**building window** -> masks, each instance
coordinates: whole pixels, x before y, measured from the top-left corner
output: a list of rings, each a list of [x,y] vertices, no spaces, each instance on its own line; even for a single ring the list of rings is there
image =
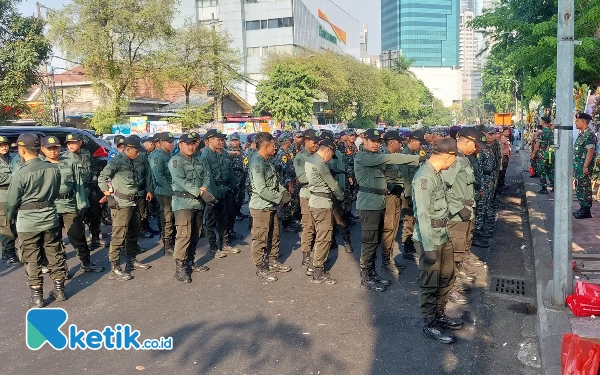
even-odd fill
[[[257,56],[261,56],[261,47],[248,47],[247,50],[247,56],[250,57]]]
[[[274,19],[269,19],[268,22],[268,28],[278,28],[283,27],[283,22],[282,18],[278,18]]]
[[[197,0],[200,8],[213,7],[218,5],[218,0]]]
[[[271,29],[276,28],[289,27],[293,27],[294,23],[293,22],[293,17],[287,17],[283,18],[278,18],[266,20],[246,21],[246,30]]]
[[[259,21],[247,21],[246,24],[246,30],[259,30],[261,27],[261,22]]]
[[[262,20],[260,21],[261,23],[261,29],[267,29],[268,27],[268,21],[266,20]]]

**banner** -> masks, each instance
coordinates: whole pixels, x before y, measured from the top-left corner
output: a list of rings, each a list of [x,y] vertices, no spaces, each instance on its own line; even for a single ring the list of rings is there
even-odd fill
[[[131,132],[132,134],[137,133],[148,133],[147,119],[146,115],[142,117],[130,117]]]
[[[165,132],[169,131],[169,123],[166,121],[150,121],[148,122],[149,126],[149,133],[156,133]]]
[[[112,126],[112,133],[115,134],[129,135],[131,132],[131,128],[130,124],[116,124]]]

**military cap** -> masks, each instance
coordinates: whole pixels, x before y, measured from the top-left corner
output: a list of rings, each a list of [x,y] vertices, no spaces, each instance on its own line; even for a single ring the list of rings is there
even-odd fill
[[[367,129],[369,130],[365,131],[364,136],[366,138],[373,141],[381,140],[381,136],[382,136],[381,132],[377,129]]]
[[[229,140],[240,140],[240,136],[238,132],[235,132],[230,135],[229,136]]]
[[[54,136],[45,136],[41,141],[41,145],[46,148],[53,147],[60,147],[60,143],[58,139]]]
[[[576,118],[581,119],[589,121],[588,122],[592,120],[592,116],[584,112],[580,112],[576,114]]]
[[[429,144],[425,139],[425,132],[421,130],[415,130],[410,134],[409,139],[414,139],[419,141],[423,144],[425,145]]]
[[[174,135],[172,133],[168,132],[160,132],[162,133],[157,133],[155,136],[155,138],[159,141],[173,142],[175,139]]]
[[[188,133],[181,135],[181,137],[179,138],[179,142],[187,143],[187,144],[199,141],[199,137],[198,137],[197,133]]]
[[[37,134],[31,133],[26,133],[20,135],[17,140],[17,144],[18,146],[22,146],[34,148],[39,148],[41,143],[39,138]]]
[[[159,133],[158,134],[154,134],[153,136],[148,137],[148,139],[147,140],[155,143],[159,141],[158,135]]]
[[[322,140],[325,139],[334,140],[334,134],[332,131],[328,130],[323,130],[319,133],[321,134],[321,138]]]
[[[283,133],[282,130],[278,129],[277,129],[274,134],[274,137],[277,138]]]
[[[115,146],[121,145],[122,143],[123,145],[126,137],[122,135],[116,135],[114,138],[114,142]]]
[[[449,135],[449,130],[446,128],[439,128],[438,130],[438,134],[439,134],[444,137],[445,137]]]
[[[324,146],[330,148],[333,152],[333,158],[336,159],[337,159],[337,154],[336,156],[335,152],[337,148],[334,142],[330,139],[323,139],[319,144],[320,146]]]
[[[472,127],[467,127],[469,128],[464,128],[460,130],[459,134],[459,137],[463,137],[475,142],[476,145],[481,148],[485,148],[487,139],[485,135],[483,133],[476,129]]]
[[[449,128],[449,134],[452,138],[456,138],[459,133],[461,129],[461,126],[455,125]]]
[[[405,131],[400,132],[400,135],[405,138],[409,138],[411,135],[411,131],[407,130],[403,130]]]
[[[0,136],[0,144],[10,144],[10,143],[7,137],[4,136]]]
[[[294,132],[294,137],[303,137],[304,133],[304,131],[300,130],[298,130]]]
[[[550,117],[546,116],[542,116],[541,119],[543,121],[548,124],[552,123],[551,122],[551,121]]]
[[[247,139],[247,143],[251,143],[254,142],[255,133],[252,133],[248,135]]]
[[[402,137],[398,131],[396,130],[389,130],[384,134],[383,139],[384,141],[393,140],[402,141]]]
[[[71,142],[75,142],[82,141],[82,136],[76,133],[69,133],[66,138],[66,143]]]
[[[131,135],[126,138],[125,137],[124,143],[126,147],[130,147],[134,148],[138,150],[142,150],[142,144],[140,137],[136,135]]]
[[[316,130],[312,129],[308,129],[304,131],[303,135],[305,139],[309,139],[313,141],[318,142],[321,140],[320,135]]]
[[[356,130],[353,128],[349,128],[345,130],[345,134],[349,136],[355,136],[356,134]]]
[[[208,140],[209,139],[215,137],[216,137],[223,139],[227,137],[222,133],[220,132],[216,129],[211,129],[207,131],[204,138]]]
[[[346,131],[343,130],[339,132],[338,137],[340,138],[346,135]]]
[[[280,134],[277,139],[280,143],[281,142],[291,141],[291,135],[289,133],[285,132],[281,134]]]
[[[443,139],[437,142],[435,146],[433,147],[433,151],[439,153],[452,155],[456,155],[458,151],[456,139],[448,138],[447,139]]]

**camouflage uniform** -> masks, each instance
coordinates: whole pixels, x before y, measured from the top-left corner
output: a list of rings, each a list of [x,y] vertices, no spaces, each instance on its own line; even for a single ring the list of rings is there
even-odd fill
[[[481,233],[485,221],[488,215],[491,211],[490,206],[494,193],[494,172],[496,169],[496,160],[493,150],[488,145],[488,147],[479,151],[477,155],[477,168],[474,170],[479,174],[480,182],[480,189],[485,193],[480,198],[477,205],[475,231]]]
[[[293,165],[293,154],[290,152],[291,148],[286,151],[283,147],[280,147],[274,159],[274,165],[279,177],[279,183],[288,191],[288,185],[291,181],[294,193],[298,190],[296,183],[295,173]],[[282,207],[280,211],[280,217],[284,230],[285,230],[293,219],[295,211],[298,210],[299,204],[299,200],[292,200],[289,204]],[[283,137],[288,137],[286,135],[279,138],[280,143],[288,139]]]
[[[241,209],[244,202],[246,191],[247,168],[245,167],[246,153],[240,148],[234,148],[230,147],[227,151],[236,151],[240,153],[240,155],[234,155],[230,154],[231,164],[232,169],[234,174],[235,184],[234,194],[235,204],[235,212],[237,216],[241,215]]]
[[[553,180],[552,176],[550,172],[550,164],[548,158],[549,149],[552,142],[552,134],[549,128],[544,128],[539,134],[535,141],[540,144],[538,150],[534,158],[534,168],[536,173],[539,177],[542,190],[546,190],[547,180],[549,179]]]
[[[592,204],[591,174],[593,170],[595,156],[593,157],[588,166],[589,173],[587,175],[583,172],[586,156],[589,148],[595,149],[597,139],[595,134],[589,130],[589,128],[579,134],[574,146],[574,163],[573,165],[576,188],[576,196],[580,204],[581,208],[591,208]]]
[[[352,202],[356,200],[358,189],[356,182],[354,168],[354,160],[355,156],[358,152],[358,149],[354,143],[341,142],[339,145],[339,151],[344,157],[345,171],[347,172],[344,193],[344,199],[342,206],[347,216],[351,216]],[[349,179],[352,178],[354,184],[350,184]]]

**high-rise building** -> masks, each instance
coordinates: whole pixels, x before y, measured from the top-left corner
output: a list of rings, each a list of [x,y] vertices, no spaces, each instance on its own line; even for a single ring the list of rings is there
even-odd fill
[[[459,46],[460,0],[381,0],[382,40],[382,51],[400,50],[402,54],[414,60],[413,67],[457,67],[459,63]]]
[[[459,65],[463,73],[462,85],[463,97],[469,99],[477,98],[481,89],[481,60],[478,54],[480,50],[478,34],[474,29],[468,27],[468,23],[475,17],[473,11],[465,11],[461,13],[460,41],[459,52]]]
[[[262,72],[263,62],[272,53],[286,53],[293,54],[307,52],[331,51],[353,55],[358,58],[360,54],[359,36],[360,28],[358,21],[330,0],[180,0],[178,14],[173,25],[180,27],[189,22],[197,22],[213,26],[229,33],[233,40],[234,47],[238,48],[243,58],[242,73],[255,81],[263,78]],[[255,85],[243,80],[236,89],[251,104],[255,104]]]

